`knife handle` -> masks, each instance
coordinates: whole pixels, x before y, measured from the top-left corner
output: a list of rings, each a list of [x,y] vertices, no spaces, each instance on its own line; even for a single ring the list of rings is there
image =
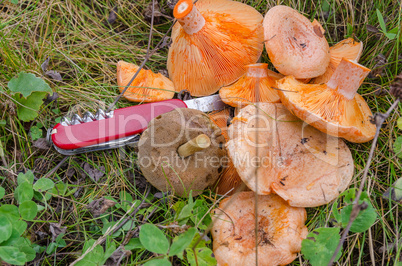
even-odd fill
[[[183,101],[176,99],[162,101],[132,106],[114,110],[112,117],[74,125],[63,125],[59,123],[54,127],[51,133],[51,138],[54,145],[61,149],[68,150],[80,148],[107,142],[141,133],[147,128],[149,122],[154,118],[160,115],[171,111],[178,108],[187,108],[187,105]]]

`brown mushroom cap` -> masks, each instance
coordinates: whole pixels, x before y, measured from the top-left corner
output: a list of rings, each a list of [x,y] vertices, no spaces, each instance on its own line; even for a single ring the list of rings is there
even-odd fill
[[[164,191],[172,191],[179,196],[188,196],[189,190],[193,190],[192,196],[200,194],[208,186],[213,185],[223,170],[220,159],[226,155],[224,147],[225,140],[221,133],[221,130],[210,120],[208,116],[199,110],[183,108],[174,110],[157,117],[150,122],[147,129],[142,134],[139,143],[138,159],[141,171],[148,181],[159,190]],[[210,138],[211,142],[210,147],[184,158],[180,157],[177,151],[180,146],[200,135],[205,134]]]
[[[277,77],[276,79],[275,76],[270,76],[268,70],[268,64],[261,63],[246,65],[246,73],[237,81],[231,85],[223,87],[219,90],[219,94],[223,102],[234,107],[246,106],[246,105],[257,102],[281,102],[276,89],[275,91]]]
[[[344,138],[349,141],[359,143],[370,141],[374,138],[376,127],[370,121],[372,113],[364,99],[356,92],[369,72],[369,69],[353,61],[343,58],[328,82],[325,84],[304,84],[297,81],[291,76],[286,77],[278,81],[279,94],[283,104],[297,116],[305,122],[330,135]]]
[[[124,96],[127,100],[135,102],[152,102],[165,100],[173,98],[175,90],[173,82],[166,77],[159,73],[156,74],[149,70],[142,69],[139,73],[135,79],[131,84],[129,89],[124,93]],[[117,64],[117,82],[120,91],[123,91],[125,87],[132,78],[137,71],[139,67],[137,65],[121,61],[120,60]]]
[[[167,66],[170,77],[178,90],[188,89],[194,96],[203,96],[213,94],[223,85],[231,83],[240,77],[245,71],[245,65],[256,63],[263,49],[262,15],[252,7],[239,2],[227,0],[199,0],[194,4],[189,0],[181,0],[176,4],[174,13],[178,21],[172,29],[172,43],[169,49]]]
[[[328,82],[343,58],[346,58],[353,61],[358,62],[362,53],[363,49],[363,43],[356,41],[352,38],[348,38],[338,43],[331,47],[330,46],[330,51],[331,59],[326,72],[322,75],[311,80],[311,83],[315,84],[319,84]]]
[[[229,154],[241,178],[250,189],[261,195],[265,195],[274,192],[287,201],[291,206],[304,207],[313,207],[326,204],[337,197],[340,193],[346,189],[353,175],[354,163],[350,151],[343,140],[327,135],[301,121],[287,110],[282,104],[261,103],[257,106],[250,105],[242,109],[238,115],[232,120],[232,124],[229,128],[229,140],[226,145]]]
[[[229,157],[228,158],[227,165],[214,186],[214,191],[219,194],[224,195],[224,194],[231,195],[237,192],[243,191],[248,189],[241,179]],[[228,140],[228,136],[227,131],[228,127],[228,123],[230,119],[230,114],[229,109],[225,109],[221,111],[209,114],[210,119],[220,128],[224,137],[227,142]]]
[[[304,208],[291,207],[282,199],[276,195],[261,195],[257,196],[258,201],[257,206],[257,214],[255,214],[255,194],[252,192],[241,192],[235,194],[229,198],[222,200],[218,208],[212,212],[214,216],[213,225],[211,231],[213,239],[213,251],[219,265],[255,265],[256,257],[255,220],[257,216],[258,228],[258,234],[257,238],[258,246],[258,265],[283,265],[291,263],[296,257],[301,248],[302,241],[307,235],[308,231],[304,224],[306,220],[306,212]]]
[[[330,60],[329,46],[323,34],[322,27],[316,23],[312,23],[305,17],[290,7],[279,5],[270,9],[265,16],[263,24],[264,30],[264,36],[265,46],[270,59],[277,70],[284,75],[292,75],[297,78],[304,79],[316,77],[321,75],[325,72]]]

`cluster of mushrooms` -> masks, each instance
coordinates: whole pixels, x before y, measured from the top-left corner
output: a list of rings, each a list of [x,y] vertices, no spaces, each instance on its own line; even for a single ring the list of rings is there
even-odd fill
[[[229,109],[208,115],[193,109],[177,109],[153,119],[141,137],[138,156],[141,170],[150,183],[160,190],[172,192],[179,196],[198,195],[211,185],[217,194],[228,195],[212,213],[214,222],[212,230],[214,253],[219,265],[255,265],[255,254],[258,247],[258,264],[263,265],[282,265],[292,262],[301,248],[301,242],[307,235],[305,207],[315,207],[329,203],[348,187],[354,172],[354,165],[350,150],[342,139],[357,143],[370,141],[375,136],[375,126],[368,121],[372,114],[367,104],[357,91],[370,70],[358,63],[364,45],[350,37],[329,48],[322,26],[315,20],[311,22],[292,8],[284,6],[274,6],[264,17],[251,6],[230,0],[199,0],[194,4],[189,0],[179,0],[174,9],[174,15],[178,22],[174,25],[167,63],[170,78],[142,69],[124,96],[130,101],[149,102],[171,99],[175,93],[185,89],[195,96],[206,96],[217,92],[225,103],[235,108],[236,115],[228,128]],[[118,85],[123,89],[139,66],[120,61],[117,66]],[[269,70],[266,63],[257,63],[262,53],[264,44],[270,60],[279,73]],[[212,163],[217,158],[227,158],[226,162]]]

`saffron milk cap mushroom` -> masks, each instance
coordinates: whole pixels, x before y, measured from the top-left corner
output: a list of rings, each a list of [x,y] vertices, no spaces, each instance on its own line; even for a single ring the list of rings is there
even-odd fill
[[[245,72],[245,65],[256,63],[263,50],[263,44],[262,15],[252,7],[239,2],[228,0],[200,0],[193,4],[191,0],[179,0],[174,9],[174,16],[178,21],[172,30],[172,43],[169,49],[167,66],[170,77],[178,90],[187,89],[193,96],[203,96],[215,93],[221,86],[232,83]]]
[[[286,6],[279,5],[270,9],[265,16],[263,21],[265,46],[269,57],[276,69],[283,75],[292,75],[298,79],[307,79],[323,75],[330,61],[330,57],[329,46],[326,39],[323,34],[323,30],[321,26],[318,22],[311,23],[308,19],[295,10]]]
[[[354,163],[350,151],[343,140],[326,134],[304,123],[286,109],[282,104],[266,103],[260,103],[256,105],[250,105],[241,109],[239,113],[232,121],[229,131],[229,140],[226,145],[228,153],[238,173],[245,184],[252,190],[260,195],[266,195],[275,192],[292,206],[299,207],[314,207],[329,203],[348,187],[354,171]]]
[[[362,53],[363,49],[363,43],[356,41],[352,38],[347,38],[336,44],[330,48],[330,53],[331,57],[330,62],[325,73],[322,75],[313,79],[312,79],[310,83],[317,84],[325,83],[329,81],[335,70],[340,63],[343,57],[353,61],[358,62]]]
[[[173,98],[175,90],[174,87],[173,82],[166,77],[161,74],[160,73],[156,74],[149,70],[142,69],[126,91],[123,96],[129,101],[138,102],[152,102],[170,99]],[[139,67],[137,65],[121,61],[120,60],[117,64],[117,82],[120,91],[124,91],[125,87],[129,82],[137,71]]]
[[[246,185],[242,181],[229,157],[227,157],[227,163],[225,168],[214,186],[214,191],[219,194],[223,195],[228,194],[226,195],[231,195],[235,193],[235,192],[239,192],[247,189]],[[214,112],[209,115],[210,119],[220,128],[224,137],[227,142],[228,140],[228,136],[227,132],[228,126],[230,119],[230,114],[229,109],[225,109],[218,112]]]
[[[349,141],[357,143],[367,142],[373,139],[375,134],[376,128],[370,121],[372,113],[364,99],[357,92],[364,79],[371,70],[349,59],[343,58],[328,82],[324,84],[304,84],[296,80],[291,76],[286,77],[278,81],[279,94],[284,105],[293,113],[305,122],[330,135],[344,138]]]
[[[150,121],[148,127],[142,134],[138,146],[138,158],[140,169],[147,180],[158,189],[165,192],[170,191],[179,196],[187,197],[191,189],[194,197],[202,192],[205,188],[215,183],[222,171],[221,158],[225,156],[226,152],[224,146],[225,140],[219,128],[210,120],[208,116],[199,110],[184,108],[179,108],[159,116]]]
[[[254,64],[246,65],[246,72],[239,80],[232,84],[221,88],[219,94],[223,102],[234,107],[243,107],[251,103],[260,102],[281,102],[276,89],[274,89],[276,86],[277,75],[273,76],[270,76],[268,70],[268,64],[262,63],[258,63]]]
[[[297,253],[300,252],[302,240],[306,237],[308,233],[307,228],[304,224],[307,216],[304,208],[290,207],[287,202],[276,195],[258,195],[257,198],[253,192],[239,192],[228,198],[224,199],[220,202],[219,207],[212,211],[213,219],[213,226],[211,230],[213,241],[213,251],[218,265],[229,265],[233,266],[238,265],[256,265],[257,259],[258,265],[270,266],[290,264],[297,257]],[[256,242],[258,250],[258,257],[256,258]],[[257,220],[258,229],[255,229],[255,220]],[[255,206],[257,206],[257,214],[255,211]]]

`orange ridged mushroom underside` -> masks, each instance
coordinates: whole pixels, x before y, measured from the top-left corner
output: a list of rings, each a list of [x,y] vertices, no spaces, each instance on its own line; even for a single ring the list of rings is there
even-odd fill
[[[175,85],[179,90],[186,89],[190,91],[193,96],[203,96],[212,94],[225,84],[229,84],[241,76],[245,71],[244,66],[256,62],[261,54],[263,46],[262,16],[254,9],[241,3],[227,0],[199,0],[195,5],[205,20],[205,25],[199,32],[189,35],[185,31],[178,22],[173,28],[172,35],[172,44],[169,50],[167,67],[171,78]]]
[[[173,98],[175,89],[174,90],[173,82],[161,74],[160,73],[156,74],[149,70],[142,69],[137,76],[130,86],[124,94],[124,97],[130,101],[137,102],[152,102],[165,100]],[[137,71],[139,67],[137,65],[121,61],[120,60],[117,64],[117,83],[119,87],[120,92],[124,90],[125,87]]]
[[[221,98],[223,102],[234,107],[238,107],[247,105],[252,103],[259,102],[274,102],[272,103],[280,102],[280,99],[277,90],[273,89],[276,87],[276,79],[269,77],[258,78],[254,77],[249,77],[245,75],[232,85],[226,87],[222,87],[219,92]]]
[[[324,123],[329,123],[347,128],[355,128],[357,131],[356,139],[352,136],[339,136],[353,142],[364,142],[370,140],[374,136],[375,130],[375,126],[370,123],[369,119],[372,115],[371,111],[362,96],[356,93],[353,99],[348,99],[336,90],[330,88],[325,84],[304,84],[294,79],[294,77],[289,76],[278,82],[278,87],[284,91],[280,91],[282,102],[296,114],[300,118],[309,123],[308,118],[314,115],[325,121]],[[327,127],[325,125],[317,128],[331,135],[331,132],[326,131]],[[360,138],[365,141],[357,141]]]

